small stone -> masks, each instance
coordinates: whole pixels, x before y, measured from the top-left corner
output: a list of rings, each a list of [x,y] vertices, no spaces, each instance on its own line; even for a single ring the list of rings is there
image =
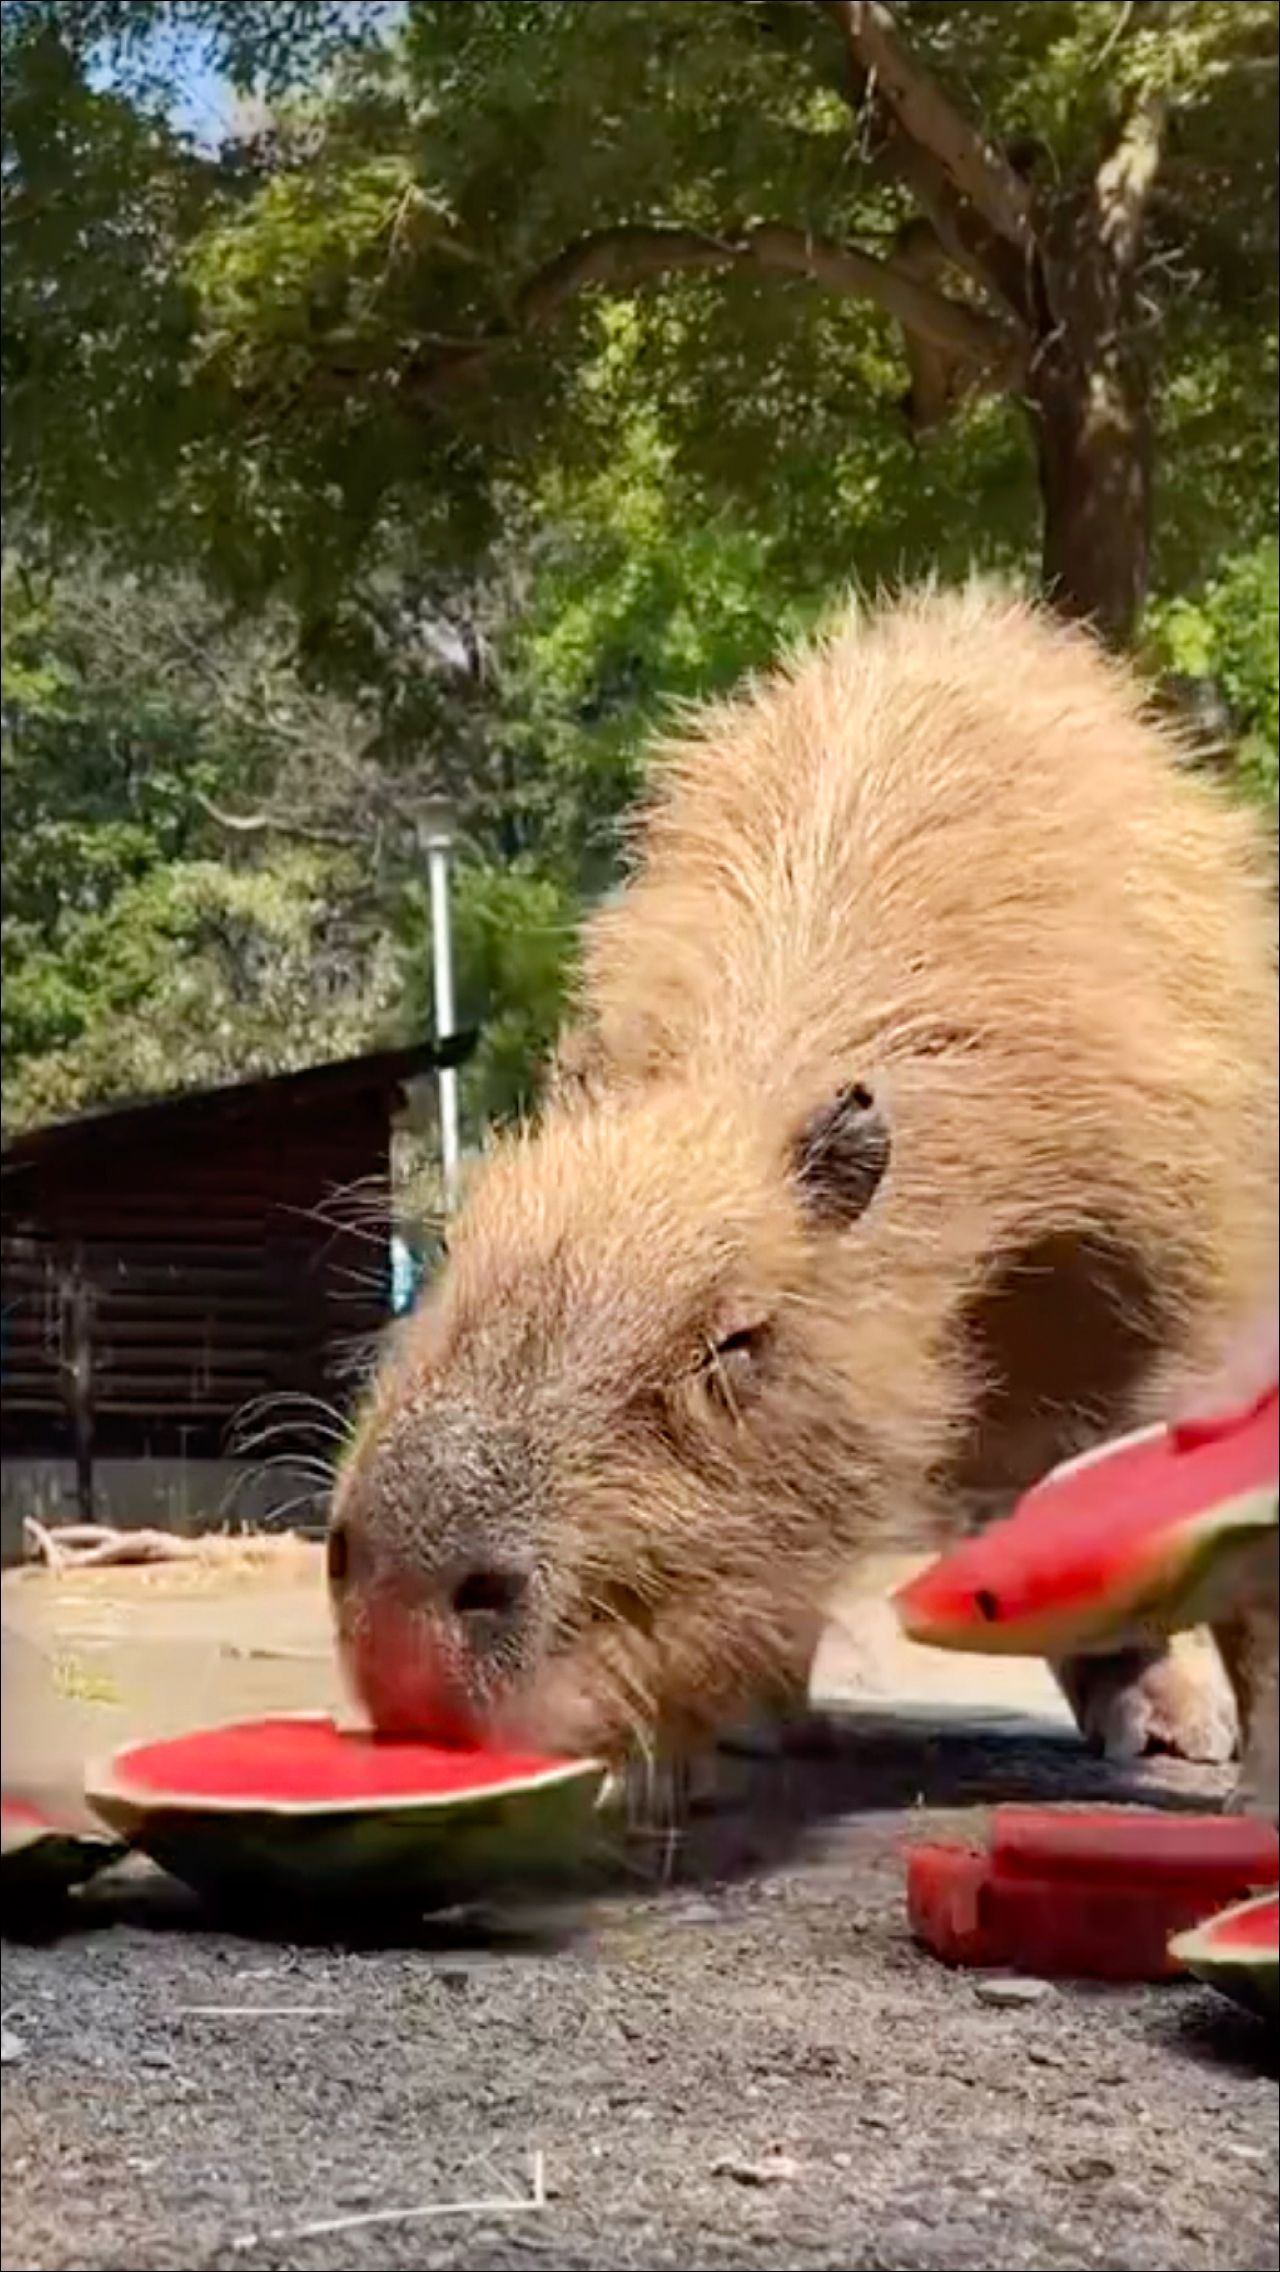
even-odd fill
[[[801,2165],[793,2157],[777,2153],[753,2162],[723,2156],[711,2165],[711,2175],[725,2177],[742,2186],[761,2187],[794,2181],[801,2174]]]
[[[1119,2180],[1107,2190],[1106,2201],[1109,2208],[1136,2214],[1144,2212],[1149,2207],[1149,2196],[1140,2185],[1124,2180]]]
[[[1100,2181],[1116,2176],[1116,2164],[1101,2154],[1081,2157],[1066,2164],[1065,2174],[1074,2181],[1083,2183]]]
[[[1017,1976],[985,1978],[976,1983],[975,1992],[979,2000],[999,2008],[1021,2008],[1039,2003],[1052,1993],[1049,1983],[1043,1980]]]
[[[23,2038],[6,2027],[0,2030],[0,2064],[6,2065],[20,2061],[27,2053],[27,2044]]]

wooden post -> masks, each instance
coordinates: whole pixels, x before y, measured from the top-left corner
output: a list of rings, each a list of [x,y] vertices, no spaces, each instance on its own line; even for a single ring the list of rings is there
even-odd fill
[[[76,1471],[76,1490],[79,1519],[86,1524],[95,1522],[95,1498],[93,1464],[93,1391],[92,1298],[81,1246],[77,1245],[63,1283],[63,1333]]]

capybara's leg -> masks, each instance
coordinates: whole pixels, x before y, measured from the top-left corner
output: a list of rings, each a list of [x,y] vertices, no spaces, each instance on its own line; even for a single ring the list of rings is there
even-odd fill
[[[1254,1812],[1275,1820],[1280,1810],[1280,1612],[1274,1603],[1260,1603],[1242,1610],[1233,1620],[1213,1630],[1235,1693],[1241,1729],[1242,1772],[1232,1803],[1236,1810]]]
[[[1236,1755],[1239,1722],[1231,1685],[1219,1659],[1207,1649],[1167,1648],[1163,1650],[1130,1649],[1113,1654],[1075,1657],[1053,1668],[1089,1746],[1111,1760],[1134,1759],[1152,1751],[1168,1753],[1193,1761],[1222,1764]]]

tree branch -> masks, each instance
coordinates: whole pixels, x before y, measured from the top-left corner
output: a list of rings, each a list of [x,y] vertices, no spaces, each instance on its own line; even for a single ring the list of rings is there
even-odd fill
[[[588,288],[634,289],[679,274],[722,271],[747,264],[808,279],[832,291],[869,301],[910,331],[979,374],[1009,379],[1021,360],[1021,347],[1014,333],[980,310],[925,284],[904,265],[780,224],[760,224],[722,236],[676,227],[624,224],[592,232],[567,246],[525,283],[514,300],[511,321],[454,354],[416,358],[398,374],[402,388],[421,394],[438,392],[456,381],[480,376],[493,356],[552,323],[568,303]]]
[[[802,275],[830,289],[866,299],[931,345],[971,364],[978,371],[1006,370],[1017,347],[1012,335],[989,315],[924,283],[904,264],[884,259],[783,226],[766,224],[749,230],[742,240],[741,255],[767,267]]]
[[[515,302],[513,328],[517,331],[538,330],[554,319],[568,300],[595,284],[615,289],[676,274],[703,272],[731,265],[740,255],[741,245],[706,233],[675,227],[626,224],[594,231],[568,244],[521,287]]]
[[[942,425],[973,381],[972,366],[909,330],[902,335],[910,383],[903,407],[913,434],[919,436]],[[928,284],[947,274],[951,261],[931,221],[920,214],[907,221],[898,232],[894,258],[899,269]]]
[[[1120,276],[1131,277],[1141,250],[1146,217],[1159,173],[1168,106],[1165,97],[1153,92],[1139,99],[1113,148],[1095,175],[1093,198],[1099,233]]]
[[[242,835],[273,833],[296,840],[347,849],[362,842],[359,832],[312,826],[282,815],[265,812],[246,814],[233,814],[219,808],[204,792],[193,791],[195,803],[221,828],[229,832]]]
[[[878,0],[826,0],[828,12],[839,26],[853,67],[873,89],[907,144],[932,158],[952,192],[973,210],[998,237],[1029,255],[1033,242],[1030,193],[1025,181],[994,146],[962,116],[925,68],[911,56],[899,38],[891,11]]]

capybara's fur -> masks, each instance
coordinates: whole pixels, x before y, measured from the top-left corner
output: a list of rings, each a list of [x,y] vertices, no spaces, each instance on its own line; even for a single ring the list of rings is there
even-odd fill
[[[1232,1324],[1273,1290],[1276,1246],[1277,999],[1269,858],[1250,819],[1189,768],[1145,711],[1134,681],[1081,632],[979,588],[849,615],[828,640],[738,700],[713,707],[658,762],[630,888],[589,927],[579,1016],[540,1124],[496,1144],[451,1234],[449,1262],[378,1378],[338,1490],[331,1559],[340,1633],[373,1715],[386,1726],[456,1725],[581,1747],[689,1741],[802,1678],[821,1600],[862,1547],[933,1538],[1000,1506],[1055,1458],[1158,1409],[1180,1370],[1212,1362]]]

